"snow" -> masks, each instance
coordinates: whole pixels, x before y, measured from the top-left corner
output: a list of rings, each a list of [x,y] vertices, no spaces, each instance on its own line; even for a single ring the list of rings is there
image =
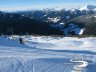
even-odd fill
[[[94,17],[96,17],[95,15]]]
[[[96,38],[90,38],[92,37],[88,38],[82,38],[78,39],[80,38],[77,38],[73,37],[75,38],[67,37],[62,38],[56,37],[58,38],[48,37],[33,37],[31,38],[32,37],[24,39],[29,42],[24,43],[29,46],[38,48],[43,49],[59,50],[80,50],[85,51],[83,50],[88,51],[96,52],[96,44],[95,46],[96,42]]]
[[[56,23],[61,19],[57,18],[59,17],[53,18],[48,17],[48,20],[53,22]]]
[[[58,24],[65,25],[63,24],[66,24],[62,22]]]
[[[78,35],[82,35],[84,31],[84,29],[82,29],[79,27],[78,26],[78,25],[73,24],[75,23],[70,23],[66,29],[64,30],[64,34],[67,36],[72,33],[74,32],[74,34]]]
[[[87,61],[77,61],[69,60],[72,62],[77,63],[75,62],[79,63],[83,63],[82,64],[77,66],[81,67],[85,67],[89,64],[88,63]]]
[[[93,39],[92,37],[86,38],[88,37],[84,38],[66,37],[60,37],[42,36],[20,36],[24,39],[25,43],[26,44],[19,44],[17,41],[19,37],[19,36],[14,35],[16,36],[12,36],[17,40],[12,40],[12,38],[10,37],[4,36],[0,37],[0,72],[77,72],[79,69],[79,72],[96,72],[96,40],[95,36]],[[84,64],[80,64],[77,62],[72,62],[69,60],[74,60]],[[88,62],[88,66],[87,64]],[[74,64],[75,63],[77,64]]]
[[[46,15],[42,16],[44,17],[48,16]]]
[[[7,39],[3,37],[0,37],[0,47],[4,46],[9,47],[27,47],[29,46],[25,46],[20,44],[13,40],[10,40],[8,37]]]
[[[79,10],[83,11],[81,10],[92,10],[96,9],[96,6],[92,5],[88,5],[84,7],[79,9]]]
[[[85,29],[81,29],[79,35],[82,35]]]
[[[79,65],[75,65],[72,71],[73,72],[79,72],[77,71],[82,72],[84,68],[88,65],[88,62],[84,61],[71,61],[70,59],[71,62],[76,63],[82,63]],[[86,72],[88,71],[83,71]]]

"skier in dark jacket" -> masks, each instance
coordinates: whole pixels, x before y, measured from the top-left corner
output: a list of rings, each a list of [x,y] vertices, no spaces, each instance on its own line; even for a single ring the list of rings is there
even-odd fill
[[[23,40],[20,36],[19,40],[20,44],[23,44]]]

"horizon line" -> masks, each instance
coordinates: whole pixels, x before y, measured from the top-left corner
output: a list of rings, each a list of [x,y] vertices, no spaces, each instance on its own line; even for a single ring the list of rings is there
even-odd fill
[[[2,7],[0,8],[0,11],[23,11],[23,10],[43,10],[43,9],[56,9],[57,8],[59,10],[59,9],[78,9],[88,5],[93,5],[96,6],[95,4],[85,4],[81,6],[81,5],[78,5],[77,7],[76,5],[68,5],[66,4],[67,5],[55,6],[53,5],[53,7],[52,6],[47,7],[47,6],[44,7],[44,6],[38,7],[38,6],[37,7],[36,6],[34,7],[34,6],[23,6],[23,7],[6,7],[6,8]],[[75,7],[76,6],[76,7]]]

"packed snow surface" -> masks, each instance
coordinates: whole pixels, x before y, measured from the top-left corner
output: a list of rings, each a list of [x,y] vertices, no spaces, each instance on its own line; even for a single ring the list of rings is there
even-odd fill
[[[16,36],[8,37],[3,36],[1,37],[0,38],[0,72],[96,72],[96,38],[88,37],[90,38],[84,38],[66,37],[59,37],[41,36],[37,36],[39,37],[33,36],[22,36],[23,40],[24,40],[24,44],[21,44],[17,42],[20,36]],[[14,37],[14,41],[13,39]]]

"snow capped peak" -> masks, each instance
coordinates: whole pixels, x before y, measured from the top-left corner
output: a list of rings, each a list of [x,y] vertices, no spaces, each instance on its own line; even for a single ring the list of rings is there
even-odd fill
[[[96,6],[92,5],[88,5],[82,8],[79,9],[81,10],[92,10],[96,9]]]
[[[57,11],[65,10],[68,11],[69,10],[73,12],[74,11],[79,10],[83,11],[81,10],[88,10],[86,11],[91,10],[96,10],[96,6],[92,5],[87,5],[81,8],[79,8],[73,7],[75,8],[71,7],[59,7],[47,8],[42,9],[42,10],[46,10]]]

